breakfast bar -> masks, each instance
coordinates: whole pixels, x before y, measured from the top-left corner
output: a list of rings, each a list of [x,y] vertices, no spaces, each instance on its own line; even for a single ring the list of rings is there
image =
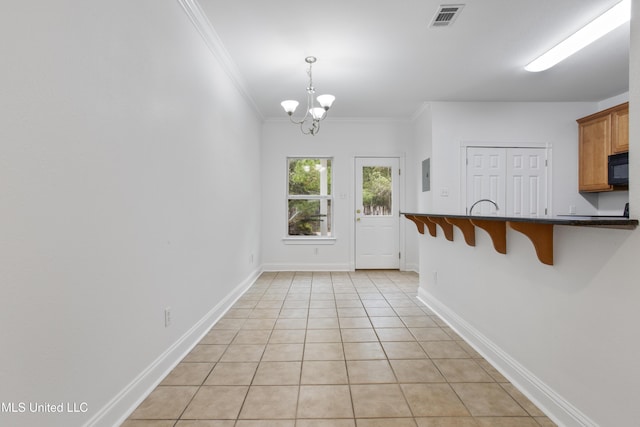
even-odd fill
[[[545,217],[513,217],[466,215],[459,215],[401,212],[405,217],[414,222],[420,234],[425,234],[425,228],[432,237],[437,237],[437,225],[442,231],[446,239],[452,242],[454,234],[453,227],[459,228],[463,235],[465,242],[470,246],[475,246],[475,230],[477,226],[487,232],[491,238],[496,251],[503,254],[507,254],[506,241],[507,228],[517,231],[527,236],[534,246],[538,259],[544,264],[553,265],[553,230],[555,225],[625,229],[635,229],[638,225],[638,220],[615,216],[578,216],[574,215]]]

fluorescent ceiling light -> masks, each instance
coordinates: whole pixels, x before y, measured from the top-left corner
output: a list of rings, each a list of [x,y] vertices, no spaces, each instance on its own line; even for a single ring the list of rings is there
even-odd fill
[[[555,65],[613,30],[623,24],[630,20],[631,8],[631,0],[623,0],[603,14],[569,37],[526,66],[525,70],[532,72],[536,72],[543,71]]]

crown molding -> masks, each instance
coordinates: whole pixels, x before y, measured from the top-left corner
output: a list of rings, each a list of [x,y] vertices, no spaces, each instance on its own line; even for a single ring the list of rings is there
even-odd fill
[[[197,0],[177,0],[215,58],[219,61],[223,69],[230,78],[237,89],[260,118],[260,119],[265,120],[250,92],[247,84],[235,63],[226,49],[214,28]]]
[[[429,109],[431,104],[428,102],[423,102],[420,106],[411,116],[409,120],[411,122],[413,122],[417,120],[423,113]]]

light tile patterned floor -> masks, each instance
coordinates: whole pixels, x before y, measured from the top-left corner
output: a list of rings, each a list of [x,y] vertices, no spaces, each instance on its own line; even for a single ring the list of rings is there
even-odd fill
[[[503,427],[555,426],[550,420],[442,321],[416,299],[418,279],[417,274],[394,271],[359,271],[354,273],[300,272],[264,273],[202,340],[133,413],[122,427]]]

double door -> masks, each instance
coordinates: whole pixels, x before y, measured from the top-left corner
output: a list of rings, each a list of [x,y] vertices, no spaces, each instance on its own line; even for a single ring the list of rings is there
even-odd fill
[[[467,147],[466,160],[466,208],[467,214],[473,204],[479,200],[486,199],[494,201],[498,207],[489,202],[480,202],[473,209],[472,214],[486,216],[494,215],[503,216],[544,216],[548,215],[547,191],[548,171],[547,152],[546,148],[496,147]]]

